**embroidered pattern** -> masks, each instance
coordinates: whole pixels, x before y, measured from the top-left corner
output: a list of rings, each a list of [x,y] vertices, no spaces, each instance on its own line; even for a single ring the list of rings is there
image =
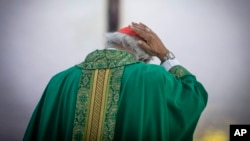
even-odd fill
[[[84,136],[86,133],[86,122],[88,119],[88,108],[87,108],[90,102],[89,101],[89,97],[90,97],[92,93],[92,89],[89,89],[92,87],[90,82],[92,81],[94,74],[93,76],[93,71],[89,70],[84,70],[84,75],[81,76],[80,82],[80,86],[78,92],[76,104],[75,119],[74,121],[73,136],[72,140],[75,141],[80,141],[84,140]]]
[[[102,51],[98,51],[98,50],[88,55],[84,62],[78,65],[78,66],[83,68],[83,73],[81,77],[79,90],[78,91],[76,106],[74,125],[73,132],[72,141],[81,141],[86,140],[90,141],[109,140],[113,140],[114,136],[115,127],[117,110],[118,110],[118,105],[121,82],[124,66],[128,64],[136,63],[134,57],[126,52],[122,51],[107,50]]]
[[[192,75],[188,70],[183,67],[179,65],[173,67],[168,71],[177,77],[179,78],[180,77],[187,75]]]
[[[95,72],[93,90],[92,95],[90,99],[91,99],[90,107],[90,111],[88,123],[87,128],[87,135],[86,140],[100,140],[101,132],[102,132],[103,118],[106,101],[106,93],[108,78],[109,73],[109,69],[107,70],[96,70]]]
[[[96,50],[88,55],[85,60],[85,61],[78,65],[80,67],[84,69],[96,69],[113,68],[123,66],[134,63],[136,63],[136,61],[134,57],[132,55],[125,51],[119,50]]]

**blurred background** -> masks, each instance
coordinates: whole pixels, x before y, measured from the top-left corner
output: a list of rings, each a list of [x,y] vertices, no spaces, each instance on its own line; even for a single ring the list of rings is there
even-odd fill
[[[250,69],[249,65],[250,59],[249,53],[250,35],[250,0],[192,0],[186,1],[182,0],[139,0],[135,1],[129,0],[67,0],[63,1],[59,0],[0,0],[0,121],[0,141],[15,141],[21,140],[33,111],[40,98],[43,91],[51,77],[57,73],[74,65],[84,60],[87,54],[94,50],[103,48],[104,34],[108,31],[112,31],[122,26],[126,26],[132,22],[142,22],[146,24],[159,35],[168,48],[174,52],[180,62],[196,76],[198,80],[202,82],[209,94],[209,99],[208,104],[201,117],[195,132],[194,141],[226,141],[230,139],[228,137],[230,124],[250,124],[250,114],[249,110],[250,104]],[[156,57],[151,63],[160,64]]]

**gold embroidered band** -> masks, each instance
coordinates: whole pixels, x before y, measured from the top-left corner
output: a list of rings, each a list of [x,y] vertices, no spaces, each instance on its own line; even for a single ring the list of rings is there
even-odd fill
[[[109,74],[109,69],[103,70],[96,70],[94,74],[94,82],[92,90],[93,90],[91,95],[90,110],[88,118],[87,129],[87,135],[86,140],[90,141],[94,140],[92,141],[100,140],[102,130],[103,126],[103,119],[105,106],[107,98],[106,95],[108,78]]]
[[[84,75],[82,75],[80,86],[77,97],[75,116],[72,141],[94,141],[109,140],[113,140],[114,136],[115,128],[116,116],[118,108],[118,104],[120,89],[121,79],[124,67],[116,67],[118,68],[110,69],[88,70],[83,70]]]
[[[74,124],[72,136],[72,141],[106,141],[113,140],[115,133],[116,117],[118,109],[118,104],[120,92],[122,75],[124,70],[125,65],[129,64],[136,63],[134,57],[125,51],[109,50],[96,50],[90,54],[86,57],[85,61],[76,66],[82,68],[82,74],[80,80],[79,88],[77,94],[77,95]]]

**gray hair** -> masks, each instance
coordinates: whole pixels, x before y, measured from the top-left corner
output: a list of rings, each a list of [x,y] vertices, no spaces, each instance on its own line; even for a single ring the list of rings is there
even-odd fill
[[[152,58],[153,57],[146,52],[138,45],[138,41],[139,39],[135,37],[129,36],[129,35],[117,32],[112,32],[114,33],[108,33],[105,35],[106,39],[105,48],[115,48],[116,45],[122,45],[122,47],[130,49],[132,54],[134,55],[136,60],[140,61],[149,62]]]

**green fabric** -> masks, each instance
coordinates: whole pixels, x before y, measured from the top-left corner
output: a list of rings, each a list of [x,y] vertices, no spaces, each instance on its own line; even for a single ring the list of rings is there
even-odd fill
[[[82,69],[75,66],[56,75],[51,79],[46,88],[33,114],[23,139],[25,141],[67,141],[71,140],[72,136],[72,132],[74,119],[76,99],[80,77],[82,73]]]
[[[124,70],[121,83],[121,90],[118,103],[118,111],[116,120],[116,124],[114,136],[114,140],[121,141],[145,141],[158,141],[162,140],[167,141],[191,141],[196,126],[200,116],[207,103],[207,94],[202,84],[197,81],[194,75],[188,72],[184,67],[178,66],[174,67],[168,72],[160,65],[146,64],[138,61],[138,63],[126,64]],[[75,66],[58,74],[52,78],[43,94],[41,99],[34,112],[24,137],[24,140],[30,140],[34,141],[39,140],[43,141],[72,140],[72,136],[77,93],[79,86],[81,75],[85,73],[79,66]],[[182,73],[175,73],[177,72],[184,72]]]
[[[182,67],[177,67],[186,75],[177,77],[175,75],[168,72],[162,67],[157,65],[151,65],[143,63],[140,63],[126,66],[124,71],[121,90],[117,120],[115,140],[124,141],[145,141],[143,140],[152,141],[191,141],[193,136],[194,131],[199,118],[207,102],[207,93],[201,84],[197,82],[194,76],[189,73]]]

